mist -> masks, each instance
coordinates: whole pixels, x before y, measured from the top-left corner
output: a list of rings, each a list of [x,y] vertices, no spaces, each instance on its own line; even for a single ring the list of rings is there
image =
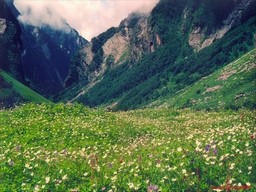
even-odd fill
[[[30,24],[36,26],[48,25],[58,30],[68,30],[68,27],[67,23],[72,27],[76,29],[82,36],[88,40],[97,35],[103,32],[109,28],[113,26],[118,26],[121,20],[125,18],[131,13],[137,11],[145,13],[146,12],[150,12],[159,0],[82,0],[74,0],[70,1],[56,0],[55,1],[49,0],[38,0],[34,1],[30,0],[15,0],[14,4],[20,12],[19,20],[24,23]]]

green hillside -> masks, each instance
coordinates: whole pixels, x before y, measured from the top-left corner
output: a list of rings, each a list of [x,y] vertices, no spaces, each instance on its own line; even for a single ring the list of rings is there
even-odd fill
[[[126,62],[114,68],[109,68],[102,77],[91,86],[90,85],[81,89],[77,88],[73,89],[61,98],[63,100],[71,100],[76,97],[75,101],[91,107],[102,105],[114,106],[113,110],[125,110],[141,108],[153,102],[166,96],[174,96],[176,92],[192,85],[203,77],[211,74],[224,66],[237,59],[254,48],[254,35],[256,31],[256,17],[253,17],[244,23],[238,26],[226,34],[226,35],[209,46],[195,53],[192,48],[188,43],[190,24],[185,33],[182,29],[183,20],[178,14],[169,18],[162,14],[161,10],[156,9],[152,13],[151,22],[155,23],[155,27],[159,30],[163,28],[169,29],[159,31],[159,35],[164,39],[164,44],[158,48],[155,52],[143,55],[141,59],[135,63]],[[169,1],[163,1],[163,8]],[[177,10],[181,14],[182,10]],[[156,22],[160,20],[164,20],[161,22]]]
[[[1,81],[0,90],[0,107],[7,107],[14,104],[18,104],[19,103],[28,101],[38,103],[44,103],[44,102],[48,103],[51,102],[36,92],[26,86],[15,79],[10,75],[3,71],[0,71],[0,83]]]
[[[159,100],[151,105],[158,105],[161,103],[162,106],[183,108],[186,107],[198,109],[221,109],[226,108],[235,109],[243,107],[250,108],[256,108],[256,61],[256,49],[253,50],[221,69],[208,76],[203,78],[191,86],[180,91],[173,97]]]
[[[11,110],[0,111],[0,191],[7,191],[134,191],[210,191],[217,188],[222,189],[229,186],[233,189],[248,189],[252,191],[256,191],[255,152],[255,111],[248,110],[213,112],[185,110],[153,109],[124,112],[106,112],[100,109],[95,110],[87,108],[81,105],[47,104],[27,104]]]

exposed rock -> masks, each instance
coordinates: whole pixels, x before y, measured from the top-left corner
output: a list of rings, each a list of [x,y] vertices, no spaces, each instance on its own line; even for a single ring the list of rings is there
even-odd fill
[[[210,88],[207,88],[205,92],[202,94],[213,92],[217,90],[222,88],[222,86],[218,85],[215,86]]]
[[[128,47],[128,38],[124,36],[120,33],[117,33],[111,38],[103,45],[103,50],[105,55],[112,55],[114,57],[115,61],[119,61],[120,58],[127,49]]]
[[[83,49],[82,52],[85,53],[85,57],[84,60],[85,58],[85,63],[90,64],[92,61],[94,55],[92,51],[92,45],[91,44],[87,44]]]
[[[0,18],[0,35],[4,34],[7,27],[6,22],[6,20],[2,18]]]
[[[218,78],[218,80],[226,80],[231,76],[237,72],[237,70],[233,70],[229,71],[224,71]]]
[[[252,2],[254,0],[242,0],[240,4],[233,10],[226,20],[223,21],[223,25],[213,33],[207,36],[206,34],[207,28],[202,29],[199,27],[195,27],[195,29],[190,33],[189,38],[189,45],[192,46],[195,52],[199,51],[204,48],[209,46],[216,40],[220,39],[233,27],[239,24],[243,13]]]

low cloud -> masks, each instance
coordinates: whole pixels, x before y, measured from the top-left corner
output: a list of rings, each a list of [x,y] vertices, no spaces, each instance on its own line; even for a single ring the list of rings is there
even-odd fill
[[[34,1],[30,0],[15,0],[15,5],[22,14],[19,19],[23,22],[38,26],[45,24],[47,24],[57,29],[67,29],[66,20],[69,24],[69,25],[79,31],[82,36],[89,40],[93,37],[96,36],[109,28],[113,26],[118,26],[121,20],[127,17],[130,13],[135,11],[146,12],[150,12],[159,0],[74,0],[70,1],[62,0],[38,0]]]

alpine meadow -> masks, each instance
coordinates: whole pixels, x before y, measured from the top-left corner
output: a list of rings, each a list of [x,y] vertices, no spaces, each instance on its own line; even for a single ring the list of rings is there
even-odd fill
[[[256,192],[256,22],[256,0],[162,0],[134,1],[133,5],[128,0],[118,1],[34,1],[0,0],[0,192],[66,192],[124,192],[182,192],[241,191]],[[116,18],[124,8],[128,10],[134,8],[127,17],[122,19],[118,26],[113,26],[88,40],[81,36],[81,27],[86,26],[87,31],[99,30],[101,23],[111,23],[111,7]],[[108,14],[104,21],[100,20],[104,14]],[[69,22],[77,24],[75,29]],[[138,9],[139,5],[143,5],[143,9]],[[75,7],[76,13],[72,12]]]

